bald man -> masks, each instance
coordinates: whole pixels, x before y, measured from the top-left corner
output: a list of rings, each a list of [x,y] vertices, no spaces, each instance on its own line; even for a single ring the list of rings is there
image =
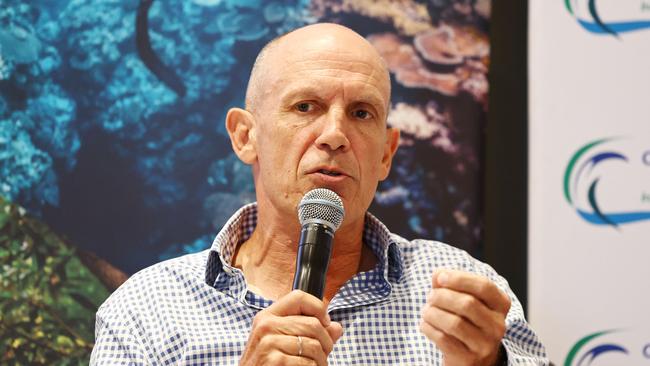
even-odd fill
[[[240,208],[223,228],[209,250],[163,262],[135,274],[102,305],[97,314],[96,342],[90,364],[279,365],[458,365],[547,364],[543,347],[525,321],[521,306],[505,281],[493,269],[457,249],[441,243],[422,240],[409,241],[389,232],[381,222],[367,212],[380,181],[388,176],[399,138],[399,131],[386,125],[390,101],[390,75],[383,60],[366,40],[348,28],[333,24],[315,24],[294,31],[269,43],[258,56],[250,78],[246,96],[246,109],[232,108],[224,121],[237,157],[252,167],[257,202]],[[342,198],[346,215],[334,238],[323,300],[291,288],[301,228],[296,216],[297,206],[305,193],[320,186],[334,191]]]

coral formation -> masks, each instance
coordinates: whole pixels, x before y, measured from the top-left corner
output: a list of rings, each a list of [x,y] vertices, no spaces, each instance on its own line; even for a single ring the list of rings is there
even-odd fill
[[[391,33],[371,35],[367,38],[375,47],[386,61],[390,70],[394,73],[397,80],[405,86],[413,88],[426,88],[450,96],[457,95],[459,80],[454,74],[439,74],[428,70],[416,53],[412,45],[403,42],[395,35]]]
[[[311,9],[315,16],[321,19],[342,13],[353,14],[357,14],[387,22],[394,26],[401,34],[412,36],[428,29],[431,27],[431,21],[425,5],[409,0],[346,0],[338,1],[316,0],[311,2]]]
[[[414,140],[428,140],[432,146],[436,147],[450,154],[454,154],[458,152],[459,148],[456,142],[454,143],[449,126],[449,120],[448,116],[440,114],[432,101],[423,107],[399,102],[390,111],[388,119],[388,124],[392,127],[398,127],[402,133],[400,143],[404,145],[413,145]]]
[[[0,176],[2,180],[0,184],[0,194],[8,199],[40,204],[57,204],[59,199],[55,173],[53,169],[52,158],[47,153],[35,146],[28,132],[32,123],[26,115],[17,113],[12,118],[0,120]]]
[[[27,30],[17,25],[12,25],[7,29],[0,29],[0,52],[2,52],[3,58],[18,64],[27,64],[36,61],[41,47],[41,44],[39,40]]]
[[[414,39],[414,45],[424,59],[437,64],[448,65],[459,65],[469,58],[482,59],[488,56],[489,52],[489,44],[486,36],[469,27],[457,27],[444,24],[440,26],[418,34]]]
[[[454,27],[447,25],[442,25],[419,34],[414,37],[414,46],[407,43],[393,33],[374,34],[367,36],[368,40],[374,45],[387,62],[390,71],[394,73],[396,80],[406,87],[417,88],[426,88],[448,96],[454,96],[461,92],[466,92],[471,95],[486,108],[488,88],[487,77],[487,57],[489,53],[489,44],[486,36],[466,27]],[[429,68],[428,63],[434,65]]]
[[[0,81],[4,80],[9,79],[10,76],[12,72],[13,66],[13,64],[8,61],[7,61],[2,57],[1,48],[0,49]],[[3,108],[1,109],[3,110],[7,107]]]
[[[277,0],[179,0],[153,1],[147,13],[146,29],[151,52],[181,81],[184,93],[145,63],[136,43],[136,18],[139,1],[73,0],[66,2],[13,2],[0,8],[0,193],[56,224],[74,243],[86,248],[110,248],[130,255],[112,257],[129,272],[162,258],[207,247],[209,238],[235,208],[254,199],[250,170],[232,155],[222,121],[229,106],[243,105],[244,84],[256,53],[265,42],[298,26],[317,21],[338,22],[352,27],[368,38],[385,57],[393,77],[394,102],[387,123],[402,129],[402,143],[390,177],[381,184],[372,209],[398,233],[445,239],[473,252],[480,236],[475,187],[470,183],[478,174],[477,142],[487,104],[487,70],[489,51],[486,26],[490,10],[490,0],[381,1]],[[116,217],[128,216],[123,225],[107,234],[95,228],[109,227]],[[107,213],[86,214],[87,205],[99,207]]]

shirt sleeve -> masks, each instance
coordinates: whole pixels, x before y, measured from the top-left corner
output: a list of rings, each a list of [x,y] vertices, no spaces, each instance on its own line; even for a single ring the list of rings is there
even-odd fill
[[[111,365],[149,365],[154,363],[147,361],[145,349],[138,338],[132,334],[127,323],[119,324],[121,323],[113,324],[108,322],[103,319],[99,311],[96,318],[95,339],[95,344],[91,355],[90,362],[90,366]]]
[[[152,304],[143,299],[151,300],[152,294],[148,287],[149,281],[143,281],[141,277],[149,271],[143,271],[132,276],[108,297],[98,310],[96,315],[95,330],[95,342],[89,364],[93,366],[110,365],[158,365],[160,360],[153,354],[153,344],[150,337],[151,320],[146,317],[156,315]]]

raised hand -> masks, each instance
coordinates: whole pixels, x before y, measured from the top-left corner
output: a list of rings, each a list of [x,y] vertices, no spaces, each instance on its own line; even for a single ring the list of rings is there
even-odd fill
[[[427,302],[423,308],[420,329],[443,352],[445,365],[450,366],[462,365],[489,366],[495,365],[499,358],[501,341],[505,333],[505,319],[510,308],[511,304],[510,298],[491,281],[485,277],[460,271],[450,270],[440,270],[433,274],[432,289],[427,298]]]

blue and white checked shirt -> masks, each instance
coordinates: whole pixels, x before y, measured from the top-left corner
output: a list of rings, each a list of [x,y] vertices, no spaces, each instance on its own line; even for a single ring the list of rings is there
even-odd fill
[[[91,358],[91,365],[236,365],[245,347],[254,316],[272,302],[250,291],[241,271],[231,266],[234,249],[251,235],[256,225],[257,205],[251,204],[240,209],[228,222],[217,236],[209,250],[158,263],[135,274],[108,298],[98,311],[96,321],[96,342]],[[431,275],[436,268],[458,269],[487,276],[511,297],[512,305],[507,320],[507,332],[502,342],[510,365],[548,365],[543,346],[524,318],[522,307],[504,279],[489,266],[474,259],[465,252],[442,243],[424,240],[409,241],[392,233],[374,216],[367,214],[363,240],[374,252],[379,262],[373,270],[357,274],[342,287],[329,304],[328,311],[332,320],[340,322],[344,331],[328,358],[329,365],[442,365],[442,353],[419,330],[420,313],[431,285]]]

